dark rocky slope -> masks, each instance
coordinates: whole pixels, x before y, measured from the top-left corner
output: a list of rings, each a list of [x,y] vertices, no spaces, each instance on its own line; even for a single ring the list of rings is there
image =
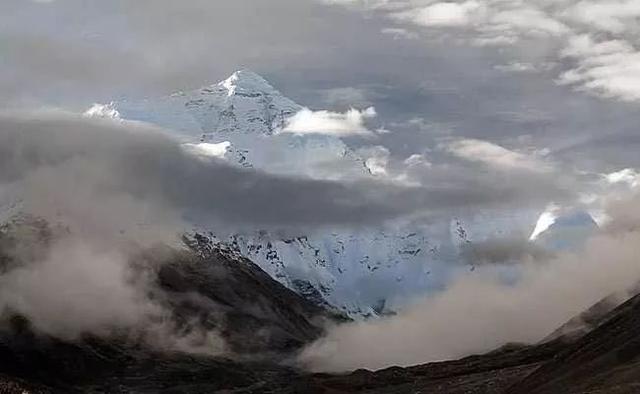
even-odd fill
[[[522,381],[512,387],[508,392],[509,394],[540,393],[640,393],[640,295],[636,295],[612,311],[600,325],[567,348]]]
[[[166,303],[178,327],[195,323],[223,334],[231,351],[223,356],[197,355],[154,349],[123,334],[107,337],[86,336],[71,343],[33,332],[28,321],[19,315],[4,316],[0,332],[0,393],[240,393],[327,394],[350,393],[388,394],[422,393],[467,394],[640,393],[640,294],[617,307],[607,298],[565,325],[545,342],[534,345],[508,345],[489,353],[456,360],[403,368],[393,367],[378,371],[359,370],[348,374],[309,374],[286,365],[286,361],[298,348],[322,335],[322,321],[336,318],[277,283],[250,261],[219,251],[204,238],[196,236],[185,240],[186,250],[160,249],[141,252],[136,263],[145,268],[153,261],[154,297]],[[30,231],[19,236],[40,239],[50,237],[48,231]],[[0,252],[2,270],[10,269],[16,262]],[[16,241],[5,234],[0,239],[0,248]],[[588,329],[578,329],[577,321],[586,322]]]
[[[226,342],[226,351],[220,356],[188,354],[167,349],[160,350],[136,339],[136,332],[115,332],[108,337],[87,335],[70,343],[34,331],[28,320],[12,311],[0,310],[0,393],[47,392],[141,392],[206,393],[240,388],[263,387],[254,392],[280,392],[297,374],[293,369],[277,365],[301,347],[319,337],[325,320],[341,318],[323,310],[281,285],[250,261],[215,249],[202,238],[196,236],[184,240],[187,247],[179,250],[163,247],[141,251],[133,263],[154,281],[149,296],[170,311],[173,324],[179,329],[194,326],[220,334]],[[21,265],[13,252],[25,238],[41,247],[56,236],[43,222],[28,221],[0,230],[0,274]]]

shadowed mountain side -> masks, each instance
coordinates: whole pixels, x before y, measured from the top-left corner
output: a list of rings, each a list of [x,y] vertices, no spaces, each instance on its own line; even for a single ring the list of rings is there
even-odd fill
[[[562,352],[521,382],[513,386],[508,392],[509,394],[540,393],[637,393],[640,389],[640,295],[636,295],[609,313],[603,323]]]
[[[189,354],[175,349],[150,346],[136,329],[117,329],[107,336],[88,333],[75,340],[59,339],[36,330],[28,319],[10,309],[0,310],[0,393],[49,392],[155,392],[214,392],[218,390],[253,386],[268,378],[269,385],[280,387],[291,380],[292,370],[277,363],[305,344],[319,337],[325,320],[334,317],[272,279],[256,265],[245,259],[233,256],[200,243],[196,237],[184,240],[190,248],[181,250],[164,247],[152,248],[141,252],[133,258],[133,265],[151,278],[150,298],[163,305],[169,313],[170,326],[188,334],[193,327],[201,331],[219,334],[224,340],[224,352],[218,353],[213,349],[207,355],[206,342],[197,342],[201,349]],[[27,220],[0,233],[0,275],[10,272],[21,264],[13,257],[17,240],[26,238],[35,245],[45,245],[56,235],[44,222]],[[103,306],[95,304],[97,311]]]

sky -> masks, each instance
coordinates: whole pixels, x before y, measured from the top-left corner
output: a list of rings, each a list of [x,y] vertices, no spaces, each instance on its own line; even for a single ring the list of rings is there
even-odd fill
[[[588,171],[612,171],[638,164],[635,128],[638,122],[637,102],[640,98],[640,55],[634,46],[640,6],[631,1],[564,1],[472,0],[454,3],[425,0],[226,0],[153,1],[9,0],[0,3],[0,102],[9,107],[53,106],[78,109],[113,99],[156,96],[220,81],[239,68],[248,68],[260,73],[289,98],[313,109],[343,110],[373,106],[377,110],[376,126],[392,132],[380,137],[380,144],[388,148],[392,156],[402,157],[432,151],[443,136],[470,138],[489,141],[514,150],[543,151]]]
[[[291,99],[315,111],[376,110],[368,121],[373,129],[382,130],[374,143],[358,134],[347,140],[354,147],[381,146],[391,162],[401,163],[413,156],[424,162],[449,162],[462,157],[484,163],[506,152],[555,163],[563,174],[576,171],[603,174],[638,166],[637,108],[640,97],[640,54],[634,46],[640,7],[632,1],[614,0],[603,2],[568,0],[557,1],[483,0],[440,2],[433,0],[190,0],[178,3],[173,1],[6,0],[0,6],[0,102],[5,108],[21,110],[56,107],[80,112],[95,102],[160,96],[216,82],[245,67],[259,73]]]
[[[262,75],[283,94],[308,109],[294,116],[287,130],[315,127],[320,132],[331,122],[342,138],[366,159],[375,173],[440,190],[458,188],[461,195],[482,195],[484,200],[507,195],[516,203],[534,199],[541,209],[544,201],[558,203],[561,199],[592,200],[607,182],[607,174],[640,167],[640,140],[636,132],[640,94],[640,53],[635,47],[640,6],[631,1],[474,0],[442,2],[431,0],[197,0],[180,1],[5,0],[0,6],[0,104],[8,111],[34,111],[51,108],[80,113],[95,103],[158,97],[218,82],[239,69],[250,69]],[[513,190],[504,192],[504,179]]]

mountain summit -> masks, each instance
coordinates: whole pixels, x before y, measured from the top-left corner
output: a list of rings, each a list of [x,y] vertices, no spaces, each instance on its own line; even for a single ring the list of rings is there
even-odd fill
[[[272,135],[277,129],[284,127],[286,120],[302,109],[300,105],[285,97],[258,74],[247,70],[242,70],[236,72],[224,81],[198,90],[185,95],[186,101],[184,105],[194,118],[198,120],[205,134],[236,133]],[[210,111],[214,108],[219,111]]]
[[[201,142],[220,142],[229,136],[241,134],[250,136],[271,135],[284,126],[287,119],[304,108],[283,95],[258,74],[248,70],[239,70],[223,81],[188,92],[177,92],[169,96],[139,101],[123,101],[115,104],[122,118],[138,120],[154,123],[189,136],[198,137]]]
[[[254,72],[249,70],[244,69],[235,72],[227,79],[213,86],[221,85],[228,90],[228,95],[231,96],[237,94],[241,95],[245,94],[249,94],[249,95],[261,92],[264,93],[273,93],[280,94],[266,79]]]

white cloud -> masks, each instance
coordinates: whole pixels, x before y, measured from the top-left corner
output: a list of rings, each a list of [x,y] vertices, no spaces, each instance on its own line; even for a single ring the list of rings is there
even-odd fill
[[[613,33],[624,33],[632,24],[636,24],[635,18],[640,17],[640,3],[636,0],[627,0],[621,1],[581,1],[566,10],[561,15],[570,20],[605,31]]]
[[[231,144],[228,140],[220,143],[203,143],[193,144],[189,143],[183,144],[183,148],[184,148],[189,152],[198,156],[203,157],[211,157],[215,158],[224,159],[227,152]]]
[[[380,31],[384,34],[392,36],[395,39],[416,39],[418,38],[418,34],[416,33],[403,28],[384,28]]]
[[[640,36],[640,25],[636,22],[640,16],[640,3],[636,0],[564,0],[560,1],[538,0],[527,1],[517,0],[472,0],[460,1],[380,0],[376,1],[366,0],[333,0],[333,4],[349,4],[350,8],[376,12],[394,21],[397,25],[390,32],[407,27],[426,27],[433,29],[444,28],[442,34],[450,39],[452,33],[457,40],[479,47],[524,45],[531,40],[545,40],[542,45],[560,58],[572,60],[561,72],[556,82],[599,96],[627,101],[640,101],[640,52],[635,44]],[[531,59],[514,59],[511,65],[497,66],[503,71],[534,71],[529,67],[524,67]],[[520,50],[513,53],[525,53]]]
[[[404,160],[404,164],[408,167],[425,167],[427,168],[432,166],[432,163],[422,154],[413,154],[406,159]]]
[[[518,37],[514,35],[494,35],[490,36],[473,38],[471,41],[473,45],[481,47],[502,46],[515,44],[518,40]]]
[[[368,129],[366,125],[366,120],[376,117],[376,110],[372,107],[363,110],[351,109],[344,113],[325,111],[315,111],[305,108],[289,119],[288,123],[282,132],[286,133],[301,134],[320,134],[340,136],[357,135],[370,136],[374,133]]]
[[[512,63],[493,66],[495,67],[493,68],[500,71],[517,73],[526,72],[532,72],[537,71],[536,66],[531,63],[512,62]]]
[[[509,62],[511,63],[495,65],[494,68],[499,71],[513,73],[527,73],[545,71],[551,70],[556,65],[553,63],[545,62],[541,63],[519,62]]]
[[[427,26],[462,26],[470,24],[476,19],[482,16],[484,7],[480,2],[474,0],[470,0],[461,3],[449,2],[442,2],[418,8],[414,8],[407,11],[395,14],[395,17],[400,20],[408,20],[418,25]]]
[[[604,97],[621,99],[627,101],[635,101],[640,100],[640,52],[625,40],[609,40],[596,42],[590,35],[579,35],[571,39],[562,53],[564,57],[576,60],[576,66],[560,75],[557,83],[574,86],[581,90],[589,91]]]
[[[469,161],[482,163],[497,169],[510,170],[524,170],[538,173],[551,171],[552,167],[549,163],[534,156],[510,150],[496,144],[486,141],[475,139],[461,139],[452,142],[444,146],[445,150],[458,157]]]
[[[633,188],[637,187],[640,183],[640,174],[635,169],[627,168],[622,170],[603,175],[609,184],[625,184]]]
[[[490,19],[490,23],[495,26],[503,25],[510,30],[515,30],[523,35],[540,34],[561,35],[569,32],[570,29],[563,23],[555,19],[542,10],[534,8],[514,8],[516,9],[502,10],[495,13]]]
[[[453,27],[472,32],[470,43],[482,46],[508,44],[513,44],[521,37],[552,36],[560,36],[570,32],[570,28],[562,21],[536,5],[512,1],[469,0],[462,2],[440,2],[424,6],[411,1],[405,1],[406,7],[401,11],[390,12],[389,16],[398,21],[408,22],[415,25],[430,27]]]

